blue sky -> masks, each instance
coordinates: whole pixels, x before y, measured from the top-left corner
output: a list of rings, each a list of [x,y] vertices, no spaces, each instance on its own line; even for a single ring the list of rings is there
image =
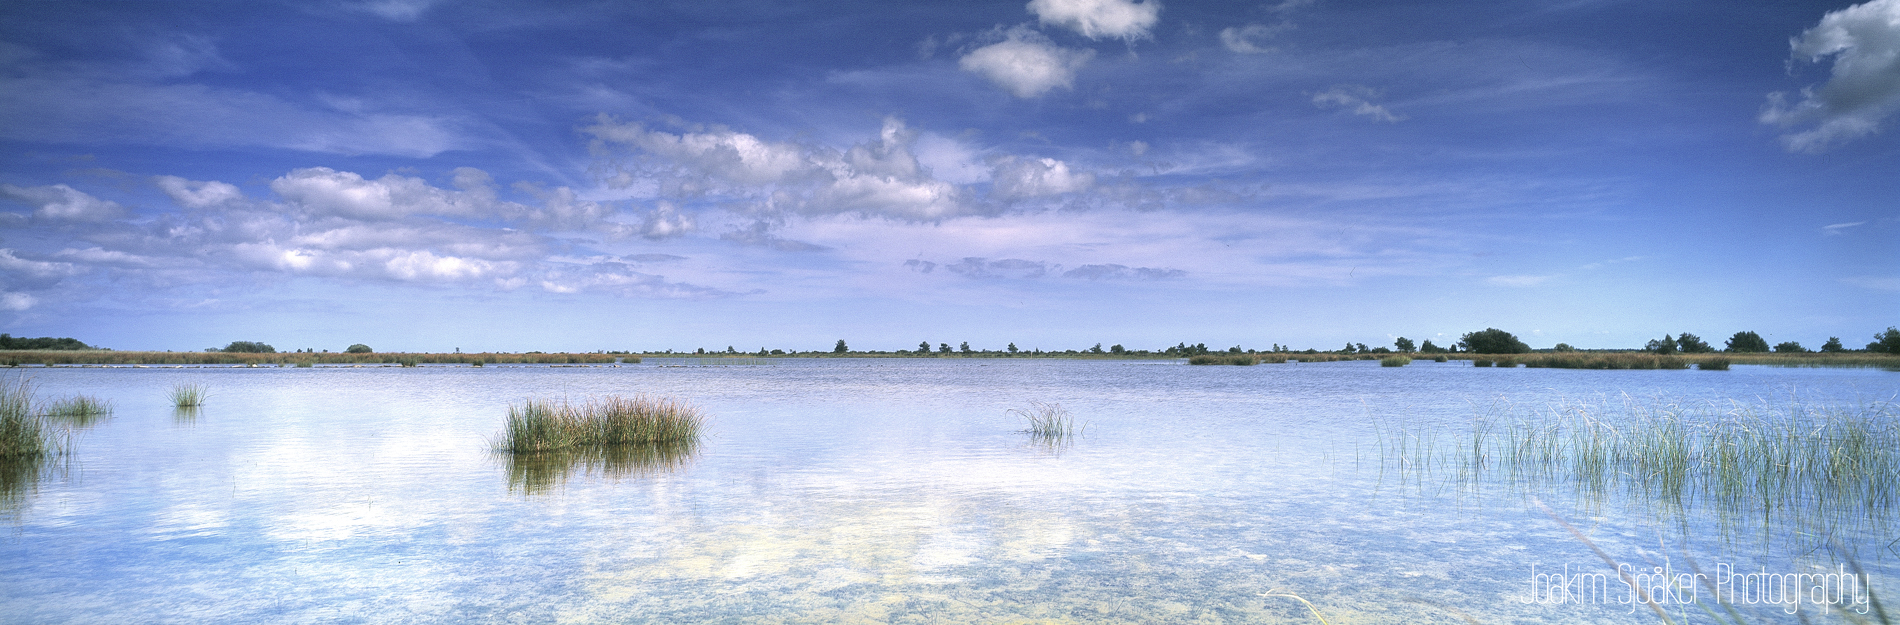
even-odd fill
[[[1715,343],[1741,329],[1814,348],[1833,335],[1856,347],[1900,320],[1900,9],[1900,2],[1366,2],[1291,0],[1276,3],[1092,0],[915,3],[783,2],[578,3],[373,0],[366,2],[8,2],[0,9],[0,332],[71,337],[115,349],[195,350],[239,340],[334,350],[360,341],[382,350],[827,349],[839,338],[860,349],[909,349],[921,341],[1064,350],[1100,344],[1318,347],[1455,337],[1490,326],[1512,331],[1534,346],[1633,347],[1667,333],[1694,332]]]

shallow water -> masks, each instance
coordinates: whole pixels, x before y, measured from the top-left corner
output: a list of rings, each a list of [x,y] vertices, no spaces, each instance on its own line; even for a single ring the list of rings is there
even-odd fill
[[[1834,552],[1856,553],[1875,590],[1900,597],[1892,529],[1862,527],[1811,553],[1790,553],[1776,537],[1806,528],[1759,525],[1723,538],[1704,512],[1673,520],[1639,498],[1592,499],[1565,489],[1460,488],[1439,477],[1401,483],[1379,457],[1373,423],[1460,426],[1498,406],[1545,406],[1564,401],[1787,402],[1850,404],[1900,395],[1900,374],[1870,369],[1799,369],[1740,366],[1726,372],[1490,369],[1424,361],[1394,369],[1363,361],[1198,368],[1154,361],[787,360],[767,366],[473,367],[262,369],[31,368],[41,399],[83,393],[113,401],[114,415],[77,431],[72,455],[39,471],[0,517],[0,615],[8,622],[311,622],[569,621],[588,622],[1317,622],[1295,593],[1336,623],[1660,622],[1647,608],[1609,601],[1525,603],[1535,574],[1566,567],[1611,571],[1589,546],[1640,566],[1805,572],[1838,567]],[[488,451],[510,404],[526,398],[643,393],[685,397],[711,414],[710,436],[677,466],[578,467],[525,485],[507,459]],[[1088,427],[1065,445],[1038,445],[1006,411],[1034,401],[1059,402]],[[164,399],[174,383],[205,383],[212,397],[196,414],[176,413]],[[1749,621],[1794,620],[1777,606],[1755,605]],[[1702,604],[1667,606],[1702,623]],[[1801,605],[1800,615],[1828,622],[1819,605]],[[1573,524],[1587,544],[1535,503]]]

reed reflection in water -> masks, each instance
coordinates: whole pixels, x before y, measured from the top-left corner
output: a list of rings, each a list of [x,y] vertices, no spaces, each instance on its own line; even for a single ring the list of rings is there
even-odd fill
[[[528,453],[501,453],[505,458],[509,491],[531,496],[548,492],[561,486],[574,474],[612,479],[638,478],[664,474],[680,469],[690,462],[698,451],[699,442],[695,439],[653,443],[612,445]]]

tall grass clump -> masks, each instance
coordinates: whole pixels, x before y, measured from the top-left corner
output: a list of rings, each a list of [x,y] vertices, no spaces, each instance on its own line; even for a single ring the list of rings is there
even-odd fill
[[[1257,364],[1258,360],[1255,356],[1243,354],[1234,355],[1226,354],[1206,354],[1189,357],[1189,365],[1230,365],[1249,366]]]
[[[532,495],[564,480],[575,468],[615,476],[666,471],[683,465],[695,453],[707,419],[702,411],[679,399],[638,395],[632,397],[612,396],[590,399],[578,405],[564,400],[531,399],[510,406],[504,433],[492,444],[497,451],[506,452],[510,489],[518,488]]]
[[[1433,357],[1433,362],[1440,363],[1444,363],[1449,361],[1448,357],[1444,355],[1440,354]]]
[[[67,435],[43,414],[36,413],[33,408],[33,391],[30,383],[22,379],[0,383],[0,459],[33,459],[56,454],[63,450]]]
[[[510,407],[504,432],[495,443],[496,450],[519,454],[629,445],[697,441],[703,431],[705,416],[701,411],[681,400],[638,395],[630,398],[618,396],[591,399],[578,405],[562,400],[530,399]]]
[[[194,408],[202,406],[208,397],[207,389],[203,384],[189,383],[175,384],[168,394],[168,398],[176,408]]]
[[[1785,404],[1684,405],[1663,401],[1641,402],[1625,398],[1621,406],[1608,403],[1565,403],[1525,412],[1497,408],[1473,421],[1472,434],[1457,445],[1435,449],[1438,465],[1472,487],[1493,479],[1534,494],[1565,485],[1594,499],[1618,492],[1684,518],[1715,518],[1725,534],[1739,523],[1761,523],[1760,534],[1788,541],[1814,540],[1796,549],[1831,548],[1830,537],[1853,531],[1889,527],[1900,504],[1900,406],[1888,400],[1837,406],[1792,400]],[[1415,472],[1419,452],[1394,441],[1426,441],[1434,432],[1381,432],[1382,465]],[[1797,527],[1795,532],[1770,533],[1768,526]]]
[[[1695,364],[1699,370],[1718,370],[1725,371],[1730,369],[1731,361],[1726,358],[1721,358],[1709,358],[1701,360]]]
[[[1073,416],[1059,404],[1032,401],[1029,408],[1007,410],[1008,413],[1024,420],[1027,426],[1022,432],[1043,440],[1061,440],[1080,433],[1084,426],[1079,426]]]
[[[1401,367],[1412,363],[1412,358],[1402,356],[1389,356],[1381,359],[1379,364],[1383,367]]]

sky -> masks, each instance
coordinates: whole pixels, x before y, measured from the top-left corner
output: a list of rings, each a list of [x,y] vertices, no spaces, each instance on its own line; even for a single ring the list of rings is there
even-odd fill
[[[838,339],[859,350],[913,349],[919,343],[1057,350],[1121,344],[1129,348],[1390,345],[1397,336],[1446,345],[1472,330],[1504,328],[1536,347],[1621,348],[1688,331],[1717,345],[1739,330],[1815,348],[1832,336],[1857,348],[1900,316],[1900,2],[1523,0],[1222,2],[1095,0],[896,2],[541,2],[418,0],[99,2],[18,0],[0,4],[0,333],[69,337],[117,350],[198,350],[240,340],[333,351],[361,342],[381,351],[829,350]]]

